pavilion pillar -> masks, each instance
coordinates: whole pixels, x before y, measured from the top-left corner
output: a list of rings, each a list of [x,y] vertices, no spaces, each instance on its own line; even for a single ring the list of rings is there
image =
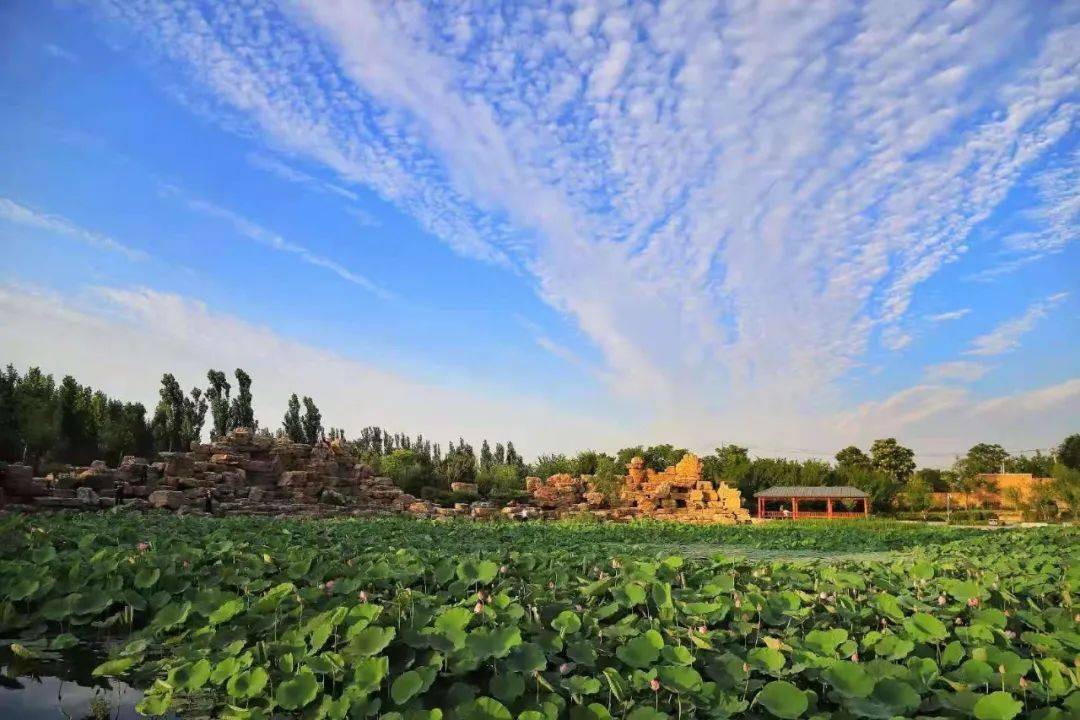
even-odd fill
[[[758,499],[758,517],[763,519],[765,515],[764,510],[764,506],[765,502],[764,498],[760,497]]]
[[[869,499],[867,498],[863,498],[864,510],[864,517],[868,517],[869,513]]]
[[[833,500],[829,497],[827,500],[827,517],[832,520],[833,517]]]
[[[799,498],[792,498],[792,518],[797,520],[798,516],[798,504]]]

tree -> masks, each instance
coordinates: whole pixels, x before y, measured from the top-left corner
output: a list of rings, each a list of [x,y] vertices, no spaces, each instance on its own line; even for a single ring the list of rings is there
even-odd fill
[[[915,470],[914,453],[911,449],[902,446],[893,438],[875,440],[871,447],[871,464],[873,468],[888,475],[899,486],[906,482]]]
[[[501,443],[496,443],[494,454],[495,464],[506,464],[506,451],[505,446]]]
[[[21,437],[23,446],[22,459],[36,462],[49,450],[55,446],[57,434],[55,418],[56,412],[56,387],[52,376],[44,374],[38,367],[31,367],[18,385],[16,391],[16,401]]]
[[[481,470],[489,470],[495,463],[495,458],[488,441],[484,439],[481,447],[479,463]]]
[[[512,442],[508,441],[506,447],[505,464],[514,465],[523,471],[526,468],[524,460],[517,452]]]
[[[838,480],[845,485],[850,485],[860,489],[867,493],[870,497],[871,506],[878,512],[890,510],[898,492],[903,485],[889,472],[873,467],[855,466],[846,467],[838,471]]]
[[[412,494],[419,494],[420,488],[426,484],[428,473],[423,463],[414,451],[410,449],[397,449],[381,458],[380,469],[386,476],[392,479],[397,486]]]
[[[605,496],[609,505],[614,506],[620,502],[619,493],[625,479],[625,469],[619,467],[614,457],[604,453],[599,456],[596,467],[593,473],[593,487]]]
[[[175,451],[181,449],[181,433],[183,424],[184,406],[184,396],[179,384],[174,376],[170,373],[164,373],[161,382],[162,386],[159,390],[159,401],[155,409],[152,425],[156,445],[159,450]]]
[[[212,421],[211,440],[221,439],[229,430],[230,396],[231,387],[222,371],[210,369],[207,375],[209,385],[206,394],[209,404]]]
[[[301,419],[300,406],[300,402],[297,395],[294,392],[289,398],[287,411],[283,419],[283,428],[284,434],[290,441],[298,443],[305,442],[305,434]]]
[[[1080,470],[1080,433],[1076,433],[1065,438],[1057,449],[1057,460],[1066,467],[1075,470]]]
[[[301,420],[304,438],[304,442],[314,446],[321,439],[323,429],[321,421],[321,413],[310,397],[305,396],[303,399],[304,409],[304,414]]]
[[[241,427],[255,431],[257,427],[252,406],[252,395],[250,390],[252,382],[251,377],[243,370],[238,368],[235,372],[238,388],[238,396],[232,400],[229,416],[229,430]]]
[[[723,482],[732,487],[738,487],[750,469],[751,462],[749,457],[747,448],[730,444],[716,448],[715,453],[702,459],[703,466],[702,471],[703,479],[716,483]]]
[[[924,475],[920,474],[916,474],[907,484],[902,494],[904,505],[911,510],[917,512],[922,512],[928,509],[932,503],[932,488]]]
[[[507,495],[523,490],[523,484],[518,466],[503,464],[493,464],[486,468],[481,467],[476,476],[476,480],[480,493],[485,496],[492,496]]]
[[[20,377],[13,365],[9,364],[4,371],[0,373],[0,460],[15,461],[22,459],[23,446],[17,400],[17,395]]]
[[[476,476],[476,459],[472,446],[467,444],[464,440],[459,438],[459,443],[456,447],[451,444],[443,461],[442,473],[447,485],[454,482],[472,482]]]
[[[859,467],[867,468],[871,467],[871,459],[859,448],[855,446],[848,446],[837,453],[835,459],[839,468],[843,469]]]
[[[1009,472],[1024,473],[1029,473],[1036,477],[1051,477],[1055,462],[1053,454],[1043,454],[1040,450],[1036,450],[1035,454],[1031,456],[1021,455],[1016,457],[1012,457],[1006,462],[1006,467]]]
[[[573,461],[563,454],[546,454],[538,457],[534,463],[530,466],[530,474],[545,479],[553,475],[560,474],[574,474],[575,469]]]
[[[970,448],[965,459],[967,471],[973,474],[999,473],[1009,457],[1008,453],[1000,444],[979,443]]]
[[[1071,517],[1074,521],[1080,518],[1080,469],[1070,467],[1062,463],[1058,463],[1054,469],[1050,489],[1053,498],[1065,505]]]
[[[56,410],[57,435],[54,450],[56,456],[73,460],[76,464],[87,464],[93,460],[97,449],[97,436],[91,408],[92,395],[90,389],[79,385],[73,377],[69,375],[64,377],[57,391]]]
[[[207,401],[199,388],[195,387],[191,391],[189,397],[184,399],[184,415],[181,430],[181,437],[184,448],[188,448],[193,443],[201,442],[201,430],[205,423],[205,418],[208,406]]]
[[[585,450],[578,453],[572,462],[573,469],[572,474],[579,475],[594,475],[597,471],[601,459],[605,457],[610,457],[605,454],[599,453],[593,450]]]
[[[917,471],[913,479],[918,479],[928,487],[931,492],[946,492],[949,488],[949,482],[945,475],[948,471],[944,471],[932,468],[922,468]]]

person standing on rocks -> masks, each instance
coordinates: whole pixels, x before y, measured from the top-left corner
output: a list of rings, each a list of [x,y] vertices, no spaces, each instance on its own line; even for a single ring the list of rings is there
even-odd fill
[[[212,489],[208,487],[209,488],[205,488],[205,512],[209,514],[213,514],[213,496]]]

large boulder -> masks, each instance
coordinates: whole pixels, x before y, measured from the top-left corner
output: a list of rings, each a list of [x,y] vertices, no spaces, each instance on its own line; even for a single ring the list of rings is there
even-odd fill
[[[148,500],[151,506],[156,508],[176,510],[183,506],[185,497],[183,492],[174,490],[156,490],[150,493]]]
[[[78,488],[76,491],[76,498],[84,504],[98,505],[99,497],[92,487],[84,486]]]
[[[163,471],[166,476],[183,477],[192,475],[194,471],[194,460],[193,456],[187,453],[160,453],[164,463]]]
[[[10,496],[35,497],[47,494],[48,490],[43,482],[34,478],[32,467],[20,464],[12,464],[3,469],[3,488],[6,494]]]

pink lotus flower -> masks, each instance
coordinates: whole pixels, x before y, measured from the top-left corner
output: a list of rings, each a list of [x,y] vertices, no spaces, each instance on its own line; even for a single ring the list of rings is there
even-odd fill
[[[150,547],[149,543],[144,541],[137,544],[137,549],[141,552],[146,552]]]
[[[365,591],[361,591],[359,594],[359,598],[360,602],[365,603],[368,601],[368,595]]]
[[[500,566],[499,571],[500,574],[506,574],[509,570],[508,566],[504,564],[504,565]]]
[[[569,663],[563,663],[558,667],[558,672],[563,675],[564,675],[570,672],[572,668]]]
[[[944,606],[947,602],[947,598],[943,595],[939,595],[937,599],[937,604],[940,606]]]
[[[967,601],[968,607],[978,607],[980,603],[980,599],[977,597],[972,597]]]
[[[330,593],[333,589],[335,585],[335,581],[334,580],[330,580],[325,583],[325,589],[327,593]]]
[[[654,693],[660,691],[660,682],[656,678],[650,679],[650,687]]]
[[[854,652],[850,657],[850,661],[857,663],[859,662],[859,656],[858,652]]]
[[[484,604],[481,602],[477,602],[474,607],[474,613],[479,614],[483,613],[484,609]]]
[[[700,634],[704,634],[708,631],[706,626],[704,625],[700,625],[697,629],[698,633]]]

